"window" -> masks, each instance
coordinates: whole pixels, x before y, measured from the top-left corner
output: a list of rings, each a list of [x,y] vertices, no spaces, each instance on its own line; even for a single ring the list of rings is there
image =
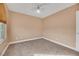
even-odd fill
[[[4,41],[6,38],[6,24],[2,23],[0,23],[0,43]]]

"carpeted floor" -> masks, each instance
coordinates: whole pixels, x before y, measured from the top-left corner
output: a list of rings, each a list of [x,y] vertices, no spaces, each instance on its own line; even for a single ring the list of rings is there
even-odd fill
[[[77,52],[62,46],[56,44],[51,42],[44,39],[36,39],[38,40],[34,40],[25,42],[12,45],[9,46],[5,54],[3,55],[6,56],[79,56],[79,53]]]

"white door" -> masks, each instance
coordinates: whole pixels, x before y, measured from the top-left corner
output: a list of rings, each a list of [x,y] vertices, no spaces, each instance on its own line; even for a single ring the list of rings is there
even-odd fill
[[[79,52],[79,11],[77,11],[76,14],[76,50],[78,50]]]

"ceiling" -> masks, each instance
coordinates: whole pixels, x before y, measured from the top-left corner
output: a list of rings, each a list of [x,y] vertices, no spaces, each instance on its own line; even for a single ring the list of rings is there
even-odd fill
[[[7,5],[10,11],[11,10],[12,11],[21,13],[29,15],[38,17],[43,18],[53,14],[64,9],[69,7],[75,4],[76,3],[41,3],[43,4],[39,3],[7,3]],[[37,13],[36,11],[37,9],[37,5],[40,5],[40,13]]]

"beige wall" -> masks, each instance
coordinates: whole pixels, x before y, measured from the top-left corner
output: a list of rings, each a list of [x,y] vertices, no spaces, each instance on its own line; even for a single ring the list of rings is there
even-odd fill
[[[40,19],[32,16],[22,14],[10,11],[10,22],[9,20],[10,25],[10,29],[11,39],[10,37],[11,41],[12,42],[20,40],[24,40],[34,38],[42,36],[41,35],[42,28],[41,27],[42,23]]]
[[[42,36],[43,34],[43,36],[53,40],[57,42],[58,42],[62,43],[71,47],[75,47],[76,42],[75,44],[75,42],[76,38],[75,40],[75,35],[76,29],[75,31],[76,27],[75,29],[76,26],[75,21],[76,21],[75,17],[76,15],[75,14],[76,10],[76,6],[71,6],[73,7],[70,7],[61,11],[56,13],[57,14],[52,15],[40,20],[41,19],[31,16],[22,14],[10,11],[10,19],[12,20],[9,21],[10,25],[9,23],[10,27],[10,35],[11,33],[10,38],[11,42],[17,41],[20,40],[33,38]],[[41,21],[42,20],[44,21]]]
[[[76,43],[75,40],[76,42],[76,36],[75,38],[76,34],[75,36],[76,30],[76,16],[75,18],[76,14],[75,11],[76,13],[76,5],[71,7],[70,7],[61,11],[56,13],[56,14],[49,16],[44,19],[44,32],[43,33],[44,37],[46,37],[57,42],[58,42],[62,43],[71,47],[75,47]]]
[[[79,3],[77,3],[77,10],[79,10]]]

